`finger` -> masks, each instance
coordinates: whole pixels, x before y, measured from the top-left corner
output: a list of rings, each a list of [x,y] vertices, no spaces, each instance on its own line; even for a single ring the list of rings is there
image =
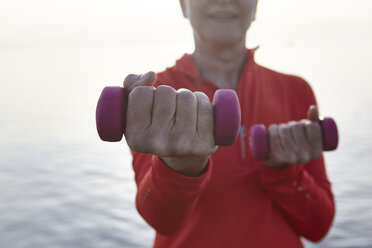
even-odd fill
[[[210,136],[211,133],[213,137],[214,123],[214,112],[213,107],[208,97],[205,93],[201,92],[196,92],[194,93],[197,99],[197,132],[200,137]]]
[[[299,122],[291,122],[289,123],[288,124],[295,144],[297,148],[296,152],[298,160],[298,162],[302,163],[306,163],[309,161],[310,157],[310,152],[311,150],[309,142],[307,140],[307,136],[305,132],[305,125]]]
[[[312,159],[315,159],[320,157],[322,152],[323,144],[322,137],[322,133],[320,125],[318,122],[310,122],[310,121],[305,124],[305,133],[307,137],[308,142],[311,148],[311,151]]]
[[[176,128],[178,133],[189,134],[195,134],[196,129],[197,115],[197,101],[196,97],[190,90],[184,89],[178,89],[177,92],[177,103],[176,110],[175,123],[174,124]]]
[[[279,134],[278,130],[278,126],[276,124],[272,124],[271,126],[270,124],[268,131],[269,137],[270,153],[270,157],[275,157],[281,154],[282,154],[283,148],[282,144],[281,143]]]
[[[313,121],[317,122],[318,120],[319,122],[319,114],[318,109],[316,105],[311,105],[308,110],[307,115],[307,119]]]
[[[169,129],[172,128],[174,121],[176,110],[176,101],[177,97],[176,92],[173,88],[169,86],[162,85],[157,87],[155,91],[152,115],[152,126],[161,128],[165,128]]]
[[[297,155],[296,157],[297,152],[297,148],[292,134],[289,128],[288,124],[280,124],[278,127],[278,131],[280,139],[283,149],[283,155],[289,163],[295,163],[297,160]]]
[[[128,97],[128,104],[126,126],[126,133],[129,132],[133,133],[142,132],[144,129],[150,127],[153,101],[154,90],[153,87],[145,86],[139,86],[132,90]]]
[[[296,147],[293,136],[291,132],[288,124],[280,124],[278,127],[278,132],[280,139],[280,141],[284,150],[289,150],[293,151],[297,148]]]
[[[196,133],[200,140],[203,141],[204,146],[200,149],[202,153],[206,154],[210,154],[216,151],[218,146],[215,145],[214,130],[214,110],[212,105],[208,97],[205,93],[201,92],[194,92],[197,99],[197,122]]]
[[[152,86],[154,85],[157,79],[156,73],[150,71],[146,73],[141,75],[133,74],[128,75],[125,79],[123,83],[125,93],[128,94],[136,87],[139,86]]]

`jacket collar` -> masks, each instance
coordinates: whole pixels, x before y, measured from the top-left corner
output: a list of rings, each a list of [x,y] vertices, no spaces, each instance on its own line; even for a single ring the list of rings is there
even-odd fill
[[[187,54],[185,53],[181,58],[177,60],[173,70],[175,70],[179,72],[184,74],[194,80],[199,80],[200,78],[200,72],[199,70],[192,59],[191,54]],[[255,63],[254,59],[254,55],[255,51],[260,47],[258,46],[252,49],[246,49],[246,60],[244,66],[245,68],[248,64]]]

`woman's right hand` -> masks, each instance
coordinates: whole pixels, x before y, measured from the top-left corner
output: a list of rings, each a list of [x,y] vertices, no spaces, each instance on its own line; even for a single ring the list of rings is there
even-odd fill
[[[125,135],[128,145],[132,150],[136,152],[153,154],[159,157],[173,170],[187,176],[197,176],[202,174],[206,167],[210,155],[217,150],[214,138],[214,112],[213,107],[208,97],[202,92],[192,92],[186,89],[182,89],[176,90],[169,86],[162,85],[156,88],[152,87],[156,80],[156,74],[153,72],[149,72],[143,75],[128,75],[124,81],[124,90],[128,96],[128,104]]]

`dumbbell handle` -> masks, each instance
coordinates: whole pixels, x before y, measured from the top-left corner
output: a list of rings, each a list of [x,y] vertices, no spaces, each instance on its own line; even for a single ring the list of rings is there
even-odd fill
[[[98,101],[96,111],[96,123],[98,134],[103,141],[116,142],[121,140],[125,130],[127,107],[128,99],[122,87],[105,87],[102,92]],[[234,90],[220,89],[215,92],[212,104],[214,108],[214,132],[216,145],[225,146],[232,145],[236,139],[239,131],[241,118],[240,105],[236,92]]]
[[[269,156],[269,138],[264,125],[260,124],[256,124],[251,127],[250,134],[250,146],[253,156],[258,160],[266,160]],[[335,121],[331,118],[326,118],[322,119],[324,120],[319,121],[320,126],[321,126],[323,142],[323,150],[327,151],[336,150],[338,143],[338,132],[337,127]]]

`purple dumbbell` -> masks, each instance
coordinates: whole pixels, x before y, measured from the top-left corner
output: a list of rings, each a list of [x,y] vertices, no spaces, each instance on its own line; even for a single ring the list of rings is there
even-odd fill
[[[250,134],[250,147],[254,157],[258,160],[264,160],[268,158],[269,154],[269,142],[268,135],[265,128],[264,124],[256,124],[251,127]],[[323,150],[327,151],[336,150],[338,143],[338,132],[337,127],[335,121],[331,118],[325,118],[319,122],[321,127],[323,140]]]
[[[121,140],[125,129],[127,106],[127,97],[122,87],[105,87],[102,92],[97,105],[96,114],[96,123],[98,134],[103,141],[116,142]],[[234,90],[220,89],[215,92],[212,104],[214,108],[214,114],[215,120],[214,122],[215,128],[214,132],[216,145],[223,146],[228,146],[233,144],[237,137],[239,131],[241,118],[240,105],[236,92]]]

